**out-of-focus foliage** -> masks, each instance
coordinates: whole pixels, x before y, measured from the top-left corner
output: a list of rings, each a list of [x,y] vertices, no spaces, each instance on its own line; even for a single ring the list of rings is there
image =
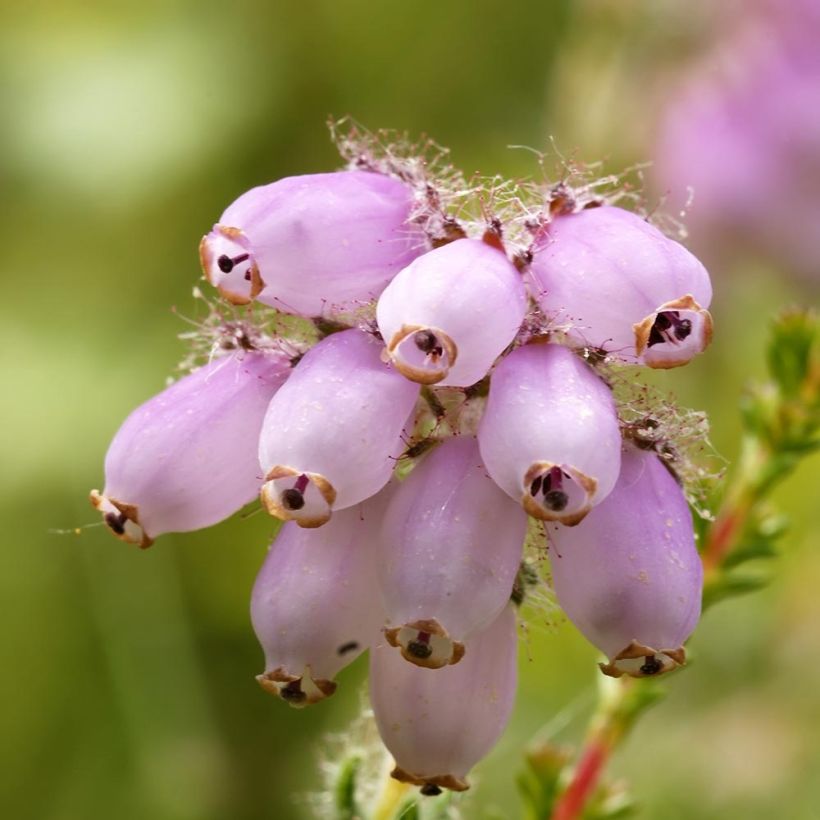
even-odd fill
[[[510,144],[547,150],[547,168],[559,165],[549,138],[567,155],[608,160],[608,171],[651,157],[658,96],[648,96],[644,77],[678,77],[698,47],[707,5],[615,0],[458,4],[240,0],[233,4],[184,0],[37,0],[4,6],[0,40],[0,229],[4,294],[0,311],[1,503],[6,536],[0,578],[5,622],[0,690],[0,803],[9,817],[57,820],[104,817],[165,820],[312,816],[307,793],[321,784],[315,761],[326,730],[343,728],[358,709],[362,664],[342,674],[338,694],[317,710],[293,711],[265,696],[252,680],[263,662],[246,614],[251,584],[275,528],[253,510],[207,532],[165,537],[143,554],[105,534],[85,497],[100,482],[107,442],[129,410],[161,388],[185,350],[175,338],[199,312],[190,290],[198,282],[197,243],[228,203],[248,187],[282,176],[338,166],[325,126],[327,116],[349,114],[371,127],[391,127],[433,135],[468,173],[540,174],[535,156]],[[820,800],[820,651],[818,466],[816,456],[779,484],[774,501],[793,521],[767,589],[709,612],[691,644],[692,668],[675,677],[667,700],[642,720],[614,763],[614,777],[626,776],[647,818],[805,818]],[[768,261],[732,271],[705,255],[716,285],[713,352],[682,370],[656,376],[659,385],[712,415],[714,444],[729,460],[737,457],[742,385],[763,372],[766,317],[779,306],[812,299],[810,286],[785,277]],[[514,774],[534,727],[552,720],[555,743],[578,743],[591,701],[596,655],[570,627],[543,615],[528,629],[519,701],[510,729],[493,755],[476,770],[476,786],[463,803],[466,817],[518,816]]]

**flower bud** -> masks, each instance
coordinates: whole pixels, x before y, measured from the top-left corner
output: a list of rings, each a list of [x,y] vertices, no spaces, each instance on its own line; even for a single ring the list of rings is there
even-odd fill
[[[378,492],[388,482],[397,458],[404,446],[400,435],[414,409],[419,389],[380,359],[381,345],[362,331],[352,329],[331,335],[314,346],[301,360],[281,392],[270,402],[259,443],[259,458],[265,479],[261,498],[269,513],[284,520],[295,520],[303,527],[319,527],[330,518],[332,511],[355,505]]]
[[[527,528],[527,515],[487,477],[474,437],[448,438],[426,457],[397,488],[389,504],[381,527],[381,549],[378,566],[379,583],[391,628],[384,630],[389,644],[400,647],[403,657],[416,665],[437,668],[460,661],[464,651],[464,641],[493,620],[509,600],[520,561]]]
[[[222,521],[254,498],[262,482],[256,454],[261,423],[270,400],[291,372],[288,358],[276,353],[242,352],[218,358],[178,381],[131,413],[115,435],[105,458],[105,488],[102,494],[93,489],[90,499],[113,534],[125,541],[147,547],[161,534],[199,529]]]
[[[638,215],[616,207],[604,206],[554,218],[536,245],[529,275],[533,294],[543,311],[558,324],[570,324],[569,335],[576,344],[602,349],[627,362],[640,363],[656,368],[669,368],[683,365],[708,346],[712,333],[712,319],[707,309],[713,296],[709,276],[702,264],[685,247],[670,239]]]
[[[433,671],[408,664],[388,646],[377,646],[371,652],[370,677],[370,695],[379,731],[384,742],[396,761],[392,776],[398,780],[421,786],[426,789],[446,788],[461,791],[470,787],[465,777],[471,768],[490,751],[504,730],[514,703],[517,675],[517,641],[515,609],[510,603],[488,627],[468,640],[465,657],[460,663]]]
[[[269,552],[254,585],[251,604],[251,617],[254,629],[265,653],[265,672],[257,678],[262,688],[298,707],[317,702],[332,694],[337,689],[333,677],[378,639],[384,613],[375,590],[375,536],[381,513],[380,505],[369,503],[340,512],[325,526],[318,530],[301,528],[294,522],[285,523]]]
[[[439,384],[443,386],[470,386],[483,378],[496,358],[514,338],[525,315],[527,300],[525,288],[520,275],[501,250],[482,241],[462,238],[424,254],[399,273],[387,287],[378,302],[377,319],[389,356],[397,368],[408,378],[422,384]]]
[[[610,390],[589,366],[567,348],[553,344],[534,344],[516,349],[501,362],[493,373],[487,405],[479,427],[478,439],[482,458],[492,479],[531,515],[542,520],[555,520],[567,525],[577,524],[593,506],[603,500],[614,486],[619,471],[621,443],[617,414]]]
[[[376,299],[390,279],[425,248],[422,234],[408,223],[412,206],[412,190],[392,177],[360,170],[290,177],[248,191],[227,208],[214,228],[200,243],[200,257],[206,278],[232,303],[244,304],[254,299],[285,312],[311,316],[326,315]]]
[[[623,454],[622,469],[615,490],[574,529],[550,526],[552,579],[558,600],[566,614],[588,640],[608,656],[609,662],[600,666],[605,673],[616,677],[626,674],[635,677],[660,674],[686,661],[682,644],[694,630],[700,615],[702,584],[702,564],[695,545],[691,515],[683,491],[662,462],[652,453],[630,448]]]

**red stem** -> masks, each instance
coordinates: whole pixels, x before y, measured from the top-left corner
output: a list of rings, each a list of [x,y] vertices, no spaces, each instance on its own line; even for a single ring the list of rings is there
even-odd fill
[[[550,820],[574,820],[581,817],[585,806],[598,784],[599,779],[608,758],[610,749],[598,739],[589,741],[574,771],[571,781],[555,805]]]

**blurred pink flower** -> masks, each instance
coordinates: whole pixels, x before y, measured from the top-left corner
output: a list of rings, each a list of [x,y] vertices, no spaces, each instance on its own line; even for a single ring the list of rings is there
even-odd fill
[[[708,245],[717,252],[762,252],[781,268],[820,280],[820,249],[816,237],[820,216],[820,3],[815,0],[765,0],[734,9],[736,22],[673,96],[660,117],[656,177],[676,207],[683,204],[690,189],[695,193],[688,219],[694,245]]]

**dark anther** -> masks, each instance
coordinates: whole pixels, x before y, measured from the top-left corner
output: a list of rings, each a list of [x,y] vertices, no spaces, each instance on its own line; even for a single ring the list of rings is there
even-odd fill
[[[692,323],[690,319],[681,319],[679,311],[663,311],[658,313],[650,331],[648,342],[649,347],[658,344],[685,340],[692,333]]]
[[[283,491],[281,498],[283,506],[288,510],[295,511],[303,508],[305,502],[303,494],[299,490],[292,488]]]
[[[645,675],[654,675],[661,671],[663,667],[662,662],[653,655],[651,656],[645,656],[645,663],[640,667],[639,671]]]
[[[427,354],[441,355],[443,351],[435,334],[429,330],[421,330],[414,333],[413,340],[419,350]]]
[[[356,641],[349,641],[339,646],[337,650],[338,655],[342,656],[359,648],[359,643]]]
[[[568,494],[560,490],[551,490],[544,495],[544,505],[549,509],[555,512],[562,512],[566,507],[569,500]]]
[[[411,655],[422,660],[429,658],[432,654],[432,649],[429,644],[419,641],[412,641],[408,643],[407,650]]]
[[[104,516],[104,520],[108,527],[117,535],[123,535],[125,531],[124,527],[126,519],[126,516],[122,513],[107,512]]]
[[[675,328],[674,333],[675,337],[679,340],[682,341],[690,335],[692,328],[691,321],[683,318]]]
[[[436,785],[431,783],[427,783],[420,788],[420,793],[425,796],[435,796],[440,795],[442,791],[440,787]]]
[[[305,701],[306,695],[301,688],[301,680],[296,680],[290,682],[280,689],[280,695],[285,701],[292,703],[300,703]]]
[[[530,492],[532,496],[536,496],[540,490],[542,485],[542,476],[537,476],[532,482],[530,486]]]
[[[233,270],[234,266],[249,259],[249,254],[241,254],[232,258],[224,254],[217,258],[218,268],[224,273],[229,273]]]

